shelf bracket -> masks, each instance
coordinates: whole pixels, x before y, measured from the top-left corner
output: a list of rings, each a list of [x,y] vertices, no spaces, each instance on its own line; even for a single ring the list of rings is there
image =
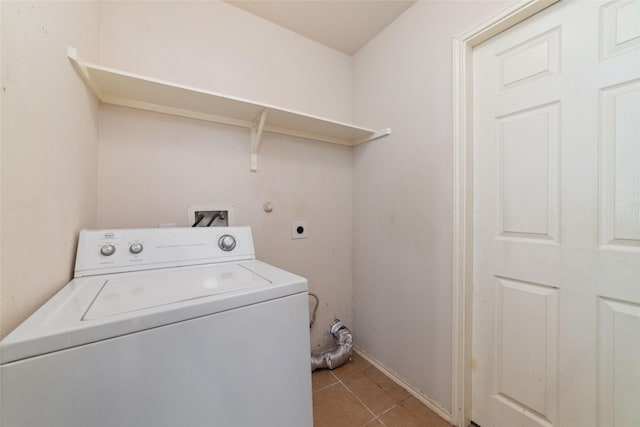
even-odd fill
[[[257,164],[258,152],[261,141],[262,134],[267,115],[267,110],[265,107],[260,114],[259,120],[255,121],[251,127],[250,165],[250,170],[254,173],[257,169]]]
[[[67,46],[67,55],[72,64],[76,71],[80,76],[96,97],[100,100],[102,100],[102,92],[98,89],[89,76],[88,70],[82,61],[81,61],[75,48],[71,46]]]

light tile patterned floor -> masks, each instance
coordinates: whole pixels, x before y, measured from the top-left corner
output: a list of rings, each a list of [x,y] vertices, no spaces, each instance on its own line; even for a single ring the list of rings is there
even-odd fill
[[[350,427],[363,426],[372,427],[376,426],[397,427],[450,427],[447,422],[361,357],[354,354],[352,361],[335,370],[317,370],[312,374],[313,391],[314,427]]]

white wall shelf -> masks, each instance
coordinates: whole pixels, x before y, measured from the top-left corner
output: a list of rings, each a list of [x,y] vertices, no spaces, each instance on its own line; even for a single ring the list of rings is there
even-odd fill
[[[288,135],[351,146],[381,138],[392,133],[390,128],[376,131],[291,110],[164,81],[84,62],[79,59],[75,48],[68,47],[68,55],[73,65],[98,99],[105,103],[215,122],[248,128],[251,130],[251,171],[257,170],[257,156],[263,131]]]

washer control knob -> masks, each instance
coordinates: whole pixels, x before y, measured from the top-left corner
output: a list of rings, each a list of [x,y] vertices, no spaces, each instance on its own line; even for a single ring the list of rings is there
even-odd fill
[[[116,250],[116,248],[111,244],[106,244],[102,246],[100,250],[100,253],[105,256],[110,256],[114,254]]]
[[[132,254],[138,254],[142,252],[144,248],[142,244],[137,242],[135,242],[131,244],[129,250]]]
[[[218,243],[219,247],[224,251],[230,251],[234,249],[236,245],[236,241],[234,237],[231,235],[225,234],[219,238]]]

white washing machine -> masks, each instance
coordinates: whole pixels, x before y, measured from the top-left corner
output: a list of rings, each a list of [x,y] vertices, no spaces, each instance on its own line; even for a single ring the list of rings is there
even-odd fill
[[[4,427],[34,426],[53,427],[158,427],[162,426],[219,427],[312,427],[312,411],[307,280],[255,259],[250,227],[217,227],[102,230],[83,230],[80,235],[74,279],[0,343],[0,425]]]

